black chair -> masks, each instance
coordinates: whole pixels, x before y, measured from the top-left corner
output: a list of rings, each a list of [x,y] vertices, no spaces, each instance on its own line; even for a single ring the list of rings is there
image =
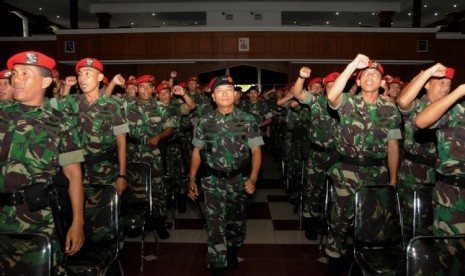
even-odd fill
[[[433,205],[433,196],[434,184],[425,184],[415,188],[414,191],[413,216],[413,237],[420,235],[425,236],[429,235],[433,235],[432,229],[434,220],[433,213],[434,206]]]
[[[333,184],[331,179],[327,175],[326,180],[325,198],[324,203],[325,201],[324,208],[324,214],[325,216],[324,221],[326,224],[326,233],[329,233],[330,222],[331,218],[331,214],[333,203],[335,199],[335,188]],[[323,238],[325,233],[323,231],[324,227],[323,225],[322,230],[320,237],[320,240],[319,249],[323,251]]]
[[[0,275],[41,275],[43,276],[52,275],[52,252],[50,239],[43,234],[25,233],[0,233]],[[16,263],[13,267],[9,267],[12,263]]]
[[[465,275],[465,235],[459,236],[446,236],[442,237],[432,236],[418,236],[413,238],[408,244],[406,254],[406,266],[407,276],[414,275]]]
[[[354,261],[351,268],[355,265],[363,272],[363,275],[405,275],[405,270],[404,245],[403,241],[402,220],[400,213],[400,202],[395,188],[390,185],[369,185],[361,187],[356,193],[355,200],[354,235]]]
[[[127,166],[128,186],[122,196],[121,215],[124,235],[135,237],[140,236],[140,271],[142,272],[144,267],[145,237],[153,230],[153,226],[148,225],[152,212],[152,185],[151,168],[148,163],[128,163]]]
[[[111,185],[84,185],[85,211],[85,223],[84,228],[86,240],[82,249],[68,260],[68,270],[70,275],[111,275],[121,269],[118,260],[120,238],[119,237],[119,214],[120,206],[119,197],[115,188]]]

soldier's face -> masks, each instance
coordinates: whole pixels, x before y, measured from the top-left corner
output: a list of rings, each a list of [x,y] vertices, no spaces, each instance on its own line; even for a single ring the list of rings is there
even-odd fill
[[[133,84],[129,84],[126,88],[125,92],[127,96],[135,97],[136,95],[136,86]]]
[[[187,85],[188,85],[189,92],[190,91],[195,91],[197,88],[197,82],[195,81],[189,81]]]
[[[137,89],[138,87],[138,96],[141,101],[149,101],[152,97],[154,89],[154,85],[151,83],[147,82],[143,82],[143,83],[138,84]]]
[[[166,105],[168,105],[170,103],[171,99],[171,91],[168,89],[162,89],[164,90],[160,90],[157,95],[160,101]]]
[[[443,78],[439,79],[436,78],[432,78],[426,83],[425,88],[427,91],[427,95],[429,99],[429,100],[433,102],[449,94],[451,85],[451,80],[447,78]]]
[[[252,103],[257,102],[258,100],[258,98],[259,94],[257,90],[250,90],[249,93],[249,98]]]
[[[323,92],[323,86],[319,83],[315,83],[310,87],[310,91],[316,94],[319,94]]]
[[[377,91],[381,85],[382,77],[382,76],[381,72],[376,69],[370,68],[369,69],[365,69],[361,76],[359,80],[360,85],[364,91],[371,92],[376,90]]]
[[[98,92],[99,90],[99,82],[103,80],[103,74],[98,70],[93,68],[87,67],[81,67],[78,72],[78,82],[80,87],[84,94],[87,94],[93,92]]]
[[[13,88],[11,84],[9,79],[0,79],[0,100],[6,101],[10,101],[13,100]]]
[[[399,93],[400,93],[401,87],[400,83],[391,83],[389,86],[389,93],[388,91],[389,96],[394,97],[394,98],[398,97]]]
[[[231,85],[221,85],[217,87],[216,87],[213,94],[212,95],[213,99],[217,105],[217,106],[222,107],[226,107],[233,106],[235,101],[235,91],[233,86]]]
[[[13,96],[15,100],[21,103],[26,105],[35,106],[40,105],[43,101],[45,90],[52,82],[52,77],[41,77],[40,70],[37,66],[15,64],[12,70],[11,82],[13,87]]]

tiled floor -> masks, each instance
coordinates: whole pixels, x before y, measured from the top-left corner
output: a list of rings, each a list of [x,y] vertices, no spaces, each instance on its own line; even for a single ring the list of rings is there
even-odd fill
[[[288,196],[284,191],[284,186],[280,180],[280,164],[264,153],[263,163],[262,167],[264,180],[262,184],[253,196],[249,206],[245,244],[239,249],[238,254],[240,262],[238,268],[226,270],[225,275],[265,275],[269,276],[280,275],[326,275],[326,260],[322,255],[319,249],[319,241],[310,241],[305,238],[304,231],[299,230],[298,216],[293,212],[294,206],[288,202]],[[205,268],[206,241],[207,237],[196,203],[189,202],[187,213],[176,215],[174,230],[170,230],[170,239],[160,241],[158,250],[153,235],[147,236],[145,253],[144,272],[139,272],[139,257],[140,251],[138,239],[127,238],[121,254],[121,262],[125,275],[157,275],[162,276],[209,275]]]

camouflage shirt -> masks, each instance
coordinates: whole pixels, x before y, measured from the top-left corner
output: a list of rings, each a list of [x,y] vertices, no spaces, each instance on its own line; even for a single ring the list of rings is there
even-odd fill
[[[200,121],[195,133],[192,143],[195,147],[204,149],[207,165],[214,169],[224,171],[231,171],[239,168],[245,160],[249,158],[249,149],[265,144],[264,143],[257,124],[252,116],[243,112],[235,107],[232,112],[228,114],[222,114],[216,110],[203,116]]]
[[[387,158],[387,145],[389,140],[396,140],[401,139],[401,134],[400,130],[401,118],[397,106],[380,96],[377,98],[377,102],[373,104],[366,103],[360,94],[353,96],[348,93],[343,93],[341,103],[336,108],[340,117],[340,121],[338,131],[338,139],[336,142],[336,148],[342,155],[356,157]]]
[[[253,116],[258,124],[262,123],[264,121],[269,118],[273,117],[273,114],[266,101],[262,100],[260,100],[255,103],[251,103],[250,101],[244,101],[244,103],[241,107],[242,110],[247,113]]]

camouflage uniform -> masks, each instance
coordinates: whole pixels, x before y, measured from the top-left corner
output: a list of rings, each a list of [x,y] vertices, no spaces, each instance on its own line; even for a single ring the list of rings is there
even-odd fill
[[[323,95],[315,95],[307,93],[303,103],[308,104],[311,111],[311,120],[309,124],[310,134],[310,151],[308,161],[306,168],[306,173],[308,177],[304,191],[305,200],[303,208],[304,216],[311,217],[319,217],[323,213],[323,209],[324,202],[320,199],[324,198],[326,177],[326,171],[334,161],[335,149],[335,143],[337,132],[337,115],[335,111],[329,108],[327,98]]]
[[[85,161],[83,168],[83,184],[99,184],[114,185],[119,172],[118,165],[116,136],[125,133],[129,131],[121,104],[116,100],[103,94],[101,94],[97,101],[91,104],[87,102],[84,95],[71,95],[66,97],[61,101],[51,104],[56,106],[58,110],[62,110],[70,116],[76,126],[82,144]]]
[[[465,105],[461,102],[455,105],[434,125],[430,128],[438,128],[436,133],[438,146],[438,154],[439,158],[437,171],[440,175],[436,183],[435,189],[433,197],[436,204],[434,215],[434,224],[433,229],[434,235],[442,236],[451,235],[465,234],[465,152],[464,148],[465,138]]]
[[[161,132],[167,128],[174,127],[173,123],[169,118],[167,110],[165,106],[153,99],[146,103],[142,102],[137,98],[131,100],[127,99],[123,104],[130,131],[127,139],[128,159],[134,162],[146,162],[152,166],[152,183],[153,187],[152,194],[154,199],[153,212],[154,217],[166,217],[166,196],[167,188],[165,184],[162,180],[163,171],[161,155],[160,149],[147,145],[148,140]]]
[[[296,170],[298,170],[294,163],[296,159],[296,152],[295,142],[293,139],[293,133],[297,119],[298,114],[297,111],[290,107],[290,101],[284,106],[283,117],[283,121],[284,127],[282,145],[283,153],[282,160],[284,164],[284,176],[289,183],[290,190],[295,189],[296,174]]]
[[[330,227],[326,252],[330,257],[337,258],[345,254],[347,230],[354,215],[354,202],[356,190],[362,185],[385,184],[389,183],[388,169],[386,165],[387,158],[387,145],[389,140],[401,138],[400,128],[401,118],[396,106],[379,96],[375,104],[367,104],[360,94],[354,96],[343,92],[341,104],[336,109],[340,117],[336,147],[340,154],[339,161],[327,170],[335,186],[336,198],[331,212]],[[354,159],[351,163],[346,161],[350,158]],[[352,163],[358,162],[362,165],[356,165]]]
[[[243,172],[230,178],[223,178],[213,175],[202,179],[202,186],[204,190],[208,237],[207,267],[216,268],[226,267],[226,253],[227,247],[240,247],[245,239],[246,221],[246,207],[248,200],[243,188],[248,175]],[[259,146],[264,144],[257,125],[253,117],[234,107],[232,113],[224,115],[217,111],[204,115],[197,128],[192,144],[204,152],[207,166],[216,171],[226,172],[240,169],[243,164],[249,159],[249,149]]]
[[[1,170],[0,179],[0,192],[11,193],[16,192],[35,183],[40,183],[47,187],[52,184],[52,177],[58,172],[59,167],[77,163],[84,161],[77,132],[68,117],[53,109],[47,101],[39,107],[27,107],[15,102],[0,108],[0,140],[4,142],[0,144],[0,166]],[[0,206],[0,231],[18,233],[43,233],[51,238],[52,244],[54,266],[62,265],[64,254],[56,236],[54,224],[50,206],[38,211],[30,212],[27,202],[19,205],[8,206],[10,205]],[[0,257],[0,270],[7,274],[8,268],[14,265],[14,261],[5,262],[5,258]],[[35,263],[31,261],[31,267]]]
[[[244,103],[241,107],[241,110],[253,116],[258,124],[262,123],[264,121],[269,118],[273,118],[273,114],[269,106],[266,102],[262,100],[258,100],[255,104],[249,101],[244,101]],[[261,127],[260,129],[263,137],[266,133],[266,127]]]
[[[401,110],[405,125],[404,136],[404,146],[405,154],[400,166],[398,175],[399,179],[397,186],[400,200],[403,219],[404,238],[408,242],[413,236],[413,197],[415,188],[422,185],[435,183],[435,162],[437,158],[435,130],[427,129],[418,129],[414,122],[415,115],[424,109],[429,102],[428,98],[425,94],[420,100],[414,100],[411,110]],[[419,234],[426,235],[430,235],[432,229],[419,229]]]

